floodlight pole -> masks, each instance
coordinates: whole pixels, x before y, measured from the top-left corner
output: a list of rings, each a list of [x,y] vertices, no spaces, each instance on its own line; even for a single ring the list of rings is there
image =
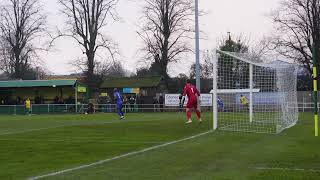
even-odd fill
[[[250,64],[249,67],[249,71],[250,81],[249,79],[250,92],[249,97],[250,95],[249,99],[250,103],[249,104],[249,111],[250,123],[254,122],[253,121],[253,64]]]
[[[78,84],[76,81],[75,90],[75,113],[78,113],[78,106],[77,108],[78,102]]]
[[[200,0],[195,0],[195,37],[196,35],[195,39],[196,57],[196,85],[197,89],[201,92],[200,71],[200,43],[199,26],[199,10],[198,1]]]
[[[319,47],[318,49],[318,44],[314,42],[313,45],[313,75],[314,81],[313,79],[314,93],[314,111],[315,129],[315,136],[318,137],[319,133],[319,129],[318,131],[319,125],[318,107],[318,78],[317,74],[318,60],[318,53]]]

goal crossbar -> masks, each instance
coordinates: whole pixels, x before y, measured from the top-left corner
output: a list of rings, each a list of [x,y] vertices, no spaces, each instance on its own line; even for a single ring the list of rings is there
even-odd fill
[[[256,93],[260,92],[260,89],[219,89],[218,88],[217,93],[222,94],[229,94],[244,93]],[[213,89],[210,93],[214,93]]]

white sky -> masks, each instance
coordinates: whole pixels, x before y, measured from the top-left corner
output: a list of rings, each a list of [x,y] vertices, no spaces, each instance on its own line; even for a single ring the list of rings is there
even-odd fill
[[[200,17],[200,27],[206,36],[206,40],[201,40],[200,50],[214,49],[217,45],[217,41],[229,31],[234,35],[242,34],[247,37],[253,42],[260,40],[264,36],[269,35],[272,30],[272,24],[271,19],[267,16],[270,12],[278,7],[281,0],[200,0],[199,5],[201,9],[208,13],[207,15]],[[108,27],[108,36],[112,37],[115,42],[119,45],[121,55],[120,59],[125,68],[133,72],[137,66],[137,62],[139,59],[138,49],[142,46],[139,38],[136,33],[138,29],[137,25],[141,16],[141,6],[137,3],[143,0],[120,0],[118,7],[118,13],[122,20],[114,23]],[[79,47],[74,41],[67,39],[61,39],[55,43],[55,49],[41,56],[47,67],[53,74],[69,74],[75,72],[75,68],[68,64],[69,62],[78,58],[82,55]],[[57,26],[64,28],[64,20],[59,11],[59,6],[56,0],[44,0],[46,8],[45,9],[48,13],[48,21],[52,27]],[[189,74],[190,64],[195,61],[195,56],[191,55],[181,62],[170,66],[169,70],[171,75],[176,75],[180,73],[184,73]]]

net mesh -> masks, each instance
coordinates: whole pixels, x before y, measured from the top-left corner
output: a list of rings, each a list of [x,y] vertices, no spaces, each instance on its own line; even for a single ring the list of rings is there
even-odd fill
[[[280,61],[268,61],[249,54],[236,53],[217,51],[217,57],[218,61],[214,67],[216,72],[217,87],[214,91],[217,99],[217,116],[218,128],[222,130],[264,133],[279,133],[285,129],[294,126],[298,120],[298,115],[297,94],[296,90],[297,84],[297,69],[294,65]]]

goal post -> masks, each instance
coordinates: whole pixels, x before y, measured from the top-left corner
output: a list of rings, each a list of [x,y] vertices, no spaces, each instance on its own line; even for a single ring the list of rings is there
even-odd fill
[[[217,76],[218,78],[217,73],[218,69],[217,68],[218,57],[217,56],[217,50],[214,50],[213,55],[213,73],[213,91],[212,89],[213,97],[213,129],[216,130],[217,130],[218,126],[218,114],[217,99],[217,95],[218,91],[217,82],[218,81]]]
[[[285,129],[292,127],[298,122],[298,108],[296,86],[297,88],[297,70],[296,65],[277,60],[270,60],[264,57],[260,57],[246,53],[224,52],[226,51],[215,50],[213,54],[213,87],[212,91],[213,97],[213,129],[236,131],[263,133],[279,133]],[[217,103],[219,100],[220,104]]]

